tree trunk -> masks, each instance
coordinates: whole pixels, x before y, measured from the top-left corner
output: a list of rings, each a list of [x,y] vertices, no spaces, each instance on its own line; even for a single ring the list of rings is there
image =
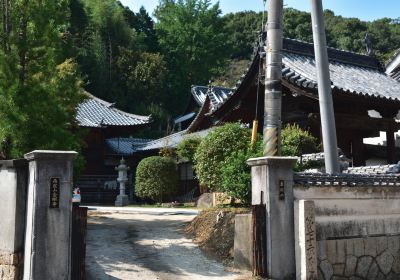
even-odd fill
[[[8,40],[10,32],[11,32],[10,15],[10,10],[11,6],[10,4],[10,0],[2,0],[2,8],[3,32],[2,36],[3,40],[3,48],[6,53],[10,52],[9,51],[9,44]]]
[[[29,1],[27,0],[26,0],[24,4],[23,10],[21,14],[20,24],[19,37],[19,67],[20,65],[19,75],[20,87],[23,87],[25,83],[26,69],[26,63],[27,41],[27,26],[28,16],[25,10],[27,6]]]
[[[109,48],[109,79],[111,83],[112,77],[112,63],[113,57],[112,46],[111,37],[110,39],[110,34],[108,34]]]

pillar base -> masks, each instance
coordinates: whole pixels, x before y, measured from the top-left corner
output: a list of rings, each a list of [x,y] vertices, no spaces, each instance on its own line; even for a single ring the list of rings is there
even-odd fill
[[[129,205],[129,197],[126,195],[118,195],[115,202],[115,206],[122,207],[120,206],[125,206]]]

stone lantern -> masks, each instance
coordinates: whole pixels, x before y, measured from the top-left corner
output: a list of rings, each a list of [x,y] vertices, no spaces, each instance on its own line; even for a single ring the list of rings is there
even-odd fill
[[[115,206],[125,206],[129,204],[129,199],[125,192],[125,185],[128,180],[127,173],[127,172],[130,168],[125,164],[125,161],[123,157],[120,162],[120,165],[115,168],[116,171],[118,171],[118,176],[117,181],[119,182],[120,188],[120,193],[117,197],[115,202]]]

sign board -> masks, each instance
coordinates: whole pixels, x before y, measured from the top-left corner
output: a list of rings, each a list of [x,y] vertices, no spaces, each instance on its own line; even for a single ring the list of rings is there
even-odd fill
[[[52,177],[54,178],[50,178],[50,203],[49,208],[59,208],[60,192],[60,178],[56,178]]]

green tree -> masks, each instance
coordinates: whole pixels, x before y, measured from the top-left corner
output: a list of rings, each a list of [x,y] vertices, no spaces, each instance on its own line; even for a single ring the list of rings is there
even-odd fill
[[[221,31],[224,29],[224,23],[221,17],[221,11],[218,4],[212,5],[210,0],[162,0],[154,13],[157,20],[156,29],[162,53],[167,61],[169,73],[169,88],[175,98],[170,103],[169,111],[178,113],[183,109],[181,100],[187,95],[192,84],[206,84],[212,76],[220,72],[226,61],[229,54],[226,42],[228,37],[226,33]]]
[[[258,36],[257,35],[262,29],[262,13],[258,13],[251,11],[243,11],[245,12],[231,13],[223,16],[226,28],[226,32],[228,36],[228,42],[231,47],[231,58],[238,59],[249,59],[253,51],[254,46]]]
[[[130,111],[133,111],[137,113],[149,113],[150,107],[152,105],[157,105],[162,107],[167,100],[164,93],[164,89],[167,71],[163,57],[159,54],[140,52],[124,48],[119,49],[120,56],[117,58],[116,65],[117,71],[120,81],[120,88],[125,89],[121,92],[125,95],[120,96],[120,100],[125,100],[120,104]],[[139,100],[142,102],[137,102]]]
[[[127,21],[130,26],[135,29],[138,34],[143,37],[143,41],[145,46],[146,51],[154,53],[159,51],[159,47],[157,35],[155,29],[155,24],[153,20],[147,12],[143,6],[142,6],[137,13],[132,12],[128,7],[124,7],[124,14]]]
[[[14,27],[6,32],[9,32],[0,52],[0,147],[4,158],[12,158],[21,157],[25,153],[35,149],[63,149],[79,151],[81,146],[79,131],[75,118],[77,106],[83,99],[80,76],[74,61],[65,57],[68,22],[68,0],[55,1],[47,0],[37,1],[16,0],[10,5],[9,16],[6,23],[3,16],[0,21]]]

